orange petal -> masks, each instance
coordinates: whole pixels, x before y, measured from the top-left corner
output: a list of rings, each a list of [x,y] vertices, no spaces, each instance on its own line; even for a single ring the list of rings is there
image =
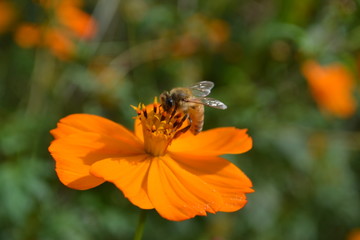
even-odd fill
[[[89,174],[90,167],[94,162],[111,157],[119,157],[135,155],[143,153],[142,145],[138,141],[131,133],[121,126],[103,118],[91,115],[83,114],[74,114],[60,120],[57,128],[51,131],[55,138],[48,149],[56,162],[56,170],[60,181],[69,187],[82,190],[91,188],[100,184],[105,181]]]
[[[111,158],[100,161],[92,165],[91,170],[91,174],[105,180],[113,183],[123,192],[125,197],[129,199],[133,204],[143,209],[150,209],[154,208],[148,197],[147,192],[147,185],[148,171],[151,161],[150,157],[146,154],[145,154],[135,156],[123,158]]]
[[[92,176],[89,173],[89,166],[96,160],[92,156],[93,154],[101,145],[92,134],[84,134],[80,135],[80,134],[62,138],[53,141],[49,147],[49,151],[56,162],[56,172],[61,182],[68,187],[81,190],[92,188],[104,182],[103,180]]]
[[[183,135],[185,136],[174,140],[168,149],[169,152],[178,153],[186,153],[194,155],[209,156],[213,156],[225,154],[238,154],[246,152],[252,148],[252,139],[247,134],[247,129],[239,129],[232,127],[225,127],[223,128],[218,128],[210,130],[204,131],[195,136],[193,135]]]
[[[61,182],[71,188],[82,190],[92,188],[102,183],[104,181],[90,175],[89,170],[91,165],[95,162],[109,157],[134,155],[142,153],[142,149],[133,148],[133,147],[125,142],[119,141],[108,137],[93,133],[78,133],[80,134],[75,134],[54,140],[50,145],[49,150],[56,162],[56,171]]]
[[[137,137],[143,142],[144,142],[143,129],[141,123],[141,121],[137,118],[136,117],[134,124],[134,132]]]
[[[142,144],[136,136],[130,131],[121,125],[114,122],[105,118],[99,116],[87,114],[73,114],[61,119],[57,125],[57,128],[52,130],[51,133],[55,139],[63,137],[71,134],[84,132],[88,132],[97,133],[102,135],[111,137],[117,140],[125,142],[138,148],[142,148]]]
[[[353,75],[346,68],[342,63],[334,63],[324,66],[313,60],[306,60],[302,66],[302,72],[308,82],[312,94],[316,102],[321,108],[335,116],[342,118],[346,118],[350,117],[355,113],[357,104],[354,96],[355,82]]]
[[[183,169],[197,176],[222,196],[224,203],[218,211],[231,212],[236,211],[243,207],[246,203],[246,198],[245,193],[253,193],[252,184],[248,177],[236,166],[224,158],[218,157],[201,156],[191,155],[175,154],[171,157],[180,164]]]
[[[223,203],[221,195],[198,176],[187,171],[173,159],[170,156],[167,155],[153,158],[151,166],[149,170],[148,187],[148,195],[155,208],[161,216],[169,220],[178,221],[189,219],[197,215],[206,215],[206,212],[214,213],[219,210]]]

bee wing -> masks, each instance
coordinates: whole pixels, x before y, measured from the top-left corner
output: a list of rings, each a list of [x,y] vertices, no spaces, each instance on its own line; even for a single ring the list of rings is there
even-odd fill
[[[203,104],[210,107],[224,110],[225,109],[228,107],[222,102],[216,99],[212,98],[205,97],[200,99]]]
[[[211,90],[214,86],[214,83],[210,81],[202,81],[189,88],[192,92],[192,94],[196,97],[205,97],[209,95],[211,91]]]
[[[222,110],[227,109],[227,106],[222,102],[216,99],[207,97],[203,97],[205,98],[191,98],[186,101],[199,104],[202,104],[213,108],[222,109]]]

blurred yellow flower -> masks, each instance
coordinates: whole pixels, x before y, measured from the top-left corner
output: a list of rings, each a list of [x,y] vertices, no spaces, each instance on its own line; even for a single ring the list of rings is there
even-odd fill
[[[335,116],[342,118],[346,118],[351,116],[355,113],[357,104],[353,95],[353,91],[355,86],[354,78],[346,68],[341,63],[335,63],[330,65],[324,66],[313,60],[307,60],[302,66],[302,72],[307,80],[313,97],[319,106],[327,112]]]

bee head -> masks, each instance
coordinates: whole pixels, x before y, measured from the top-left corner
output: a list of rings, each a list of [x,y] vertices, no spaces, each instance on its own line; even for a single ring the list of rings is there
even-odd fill
[[[161,104],[165,111],[169,111],[175,104],[174,100],[170,94],[168,93],[170,92],[164,91],[160,96],[160,100]]]

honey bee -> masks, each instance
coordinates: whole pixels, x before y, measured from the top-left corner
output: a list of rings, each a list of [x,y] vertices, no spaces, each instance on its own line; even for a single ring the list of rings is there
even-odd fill
[[[190,122],[190,131],[195,135],[201,132],[203,127],[204,121],[204,105],[214,108],[221,109],[226,109],[227,107],[225,104],[218,100],[211,98],[207,97],[210,93],[212,88],[214,87],[214,83],[210,81],[202,81],[189,88],[175,88],[170,91],[163,92],[160,96],[160,100],[161,104],[165,111],[169,112],[174,111],[181,111],[187,115]]]

